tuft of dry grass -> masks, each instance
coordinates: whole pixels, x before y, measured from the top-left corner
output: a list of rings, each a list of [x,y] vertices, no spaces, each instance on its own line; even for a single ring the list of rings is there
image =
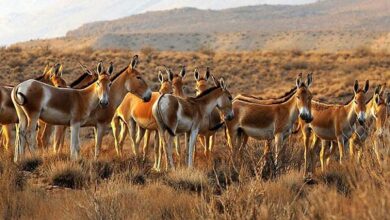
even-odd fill
[[[207,176],[203,171],[187,168],[181,168],[183,169],[178,169],[168,173],[165,178],[165,180],[169,186],[173,187],[174,189],[181,190],[187,190],[195,192],[207,191],[209,189],[209,185],[208,181]]]
[[[48,172],[49,179],[51,184],[55,186],[64,187],[75,189],[77,189],[81,188],[85,185],[86,177],[84,172],[81,166],[76,162],[64,161],[60,161],[53,164],[52,165]]]
[[[42,158],[41,158],[37,156],[29,156],[31,157],[26,157],[19,161],[18,164],[20,170],[25,171],[32,172],[36,170],[43,162]]]

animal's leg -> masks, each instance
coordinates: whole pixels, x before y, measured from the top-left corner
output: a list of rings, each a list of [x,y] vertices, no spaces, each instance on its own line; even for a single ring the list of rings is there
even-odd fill
[[[340,137],[336,140],[338,141],[339,157],[339,163],[342,164],[343,157],[344,153],[344,138],[342,137]]]
[[[53,142],[54,140],[53,149],[54,153],[58,153],[61,147],[65,133],[66,126],[55,126],[54,137]]]
[[[193,153],[195,146],[196,138],[198,134],[198,132],[199,131],[196,130],[192,131],[189,135],[188,133],[189,138],[188,151],[188,160],[187,164],[189,168],[192,168],[193,166]]]
[[[171,136],[169,133],[167,139],[167,144],[165,150],[166,148],[166,159],[168,160],[165,160],[169,163],[167,167],[168,168],[175,169],[175,167],[173,159],[173,142],[174,136]]]
[[[111,124],[114,140],[115,149],[118,156],[122,156],[122,152],[119,148],[119,136],[121,131],[120,128],[121,128],[120,126],[119,117],[115,116],[111,122]]]
[[[309,169],[312,175],[313,174],[314,174],[315,169],[316,165],[316,158],[315,158],[318,141],[318,137],[315,135],[313,135],[312,143],[309,150],[310,158]]]
[[[130,135],[130,139],[134,155],[137,156],[138,156],[138,146],[136,146],[136,130],[137,126],[135,120],[134,120],[131,118],[128,122],[127,124],[129,133]]]
[[[34,155],[36,150],[36,129],[39,115],[31,115],[28,121],[27,130],[27,140],[29,147],[30,153]]]
[[[309,147],[311,133],[309,129],[310,128],[302,128],[303,130],[302,137],[303,135],[304,149],[304,176],[307,176],[309,169],[309,165],[308,161],[310,156]]]
[[[208,147],[210,143],[209,142],[209,136],[200,136],[201,141],[203,138],[204,144],[204,155],[207,156],[208,154]]]
[[[128,128],[127,123],[121,120],[119,120],[120,127],[120,131],[118,143],[118,148],[121,155],[123,151],[124,140],[125,142],[126,137],[129,132]]]
[[[135,140],[136,148],[139,149],[140,144],[144,137],[146,131],[147,130],[143,128],[138,125],[137,126],[136,141]]]
[[[327,146],[327,141],[325,140],[321,140],[321,146],[320,157],[321,169],[323,173],[324,171],[324,160],[325,150]]]
[[[208,149],[210,153],[211,153],[214,146],[215,135],[216,134],[212,135],[209,137],[209,144]]]
[[[8,151],[10,147],[10,143],[12,138],[12,131],[13,125],[9,124],[11,125],[3,125],[2,128],[2,135],[4,143],[3,142],[6,151]]]
[[[145,136],[143,148],[143,159],[145,162],[146,158],[148,152],[148,148],[150,137],[152,131],[148,129],[147,129],[144,136]]]
[[[45,128],[44,129],[43,133],[41,137],[42,144],[42,148],[47,149],[50,142],[50,139],[53,132],[57,126],[49,125],[51,124],[46,124]]]
[[[100,152],[101,144],[102,146],[102,141],[105,131],[106,127],[105,124],[102,124],[98,123],[95,129],[95,152],[94,159],[96,160],[98,157]]]
[[[278,169],[281,164],[279,161],[279,157],[281,152],[283,152],[283,143],[284,145],[283,140],[284,142],[283,138],[283,134],[278,133],[278,134],[275,135],[275,167]]]
[[[159,155],[160,145],[160,141],[158,132],[157,129],[154,133],[154,164],[153,169],[157,170],[158,164]]]
[[[36,140],[38,144],[38,148],[43,149],[44,147],[43,141],[43,137],[45,132],[46,126],[47,124],[42,121],[39,120],[38,123],[38,131],[36,136]]]
[[[174,139],[175,151],[178,158],[180,158],[180,135],[176,135]]]
[[[71,137],[70,152],[70,156],[71,160],[75,160],[79,159],[80,146],[79,139],[79,135],[80,123],[72,123],[70,127],[71,131]]]

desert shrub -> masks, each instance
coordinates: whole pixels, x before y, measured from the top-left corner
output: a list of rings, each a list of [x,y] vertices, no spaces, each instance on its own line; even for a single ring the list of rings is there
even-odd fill
[[[38,157],[39,156],[35,156],[31,157],[27,157],[22,159],[18,164],[20,170],[25,171],[31,172],[37,169],[43,162],[42,158]]]
[[[65,187],[74,189],[83,187],[85,184],[86,178],[85,173],[82,168],[81,165],[75,162],[65,161],[58,161],[60,162],[53,163],[50,168],[48,172],[50,183],[55,186]]]
[[[209,189],[208,188],[208,180],[206,175],[202,171],[190,169],[179,169],[168,173],[165,179],[168,185],[178,190],[186,190],[198,192]]]

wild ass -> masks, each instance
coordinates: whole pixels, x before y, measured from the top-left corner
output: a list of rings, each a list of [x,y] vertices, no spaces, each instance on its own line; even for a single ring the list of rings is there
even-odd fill
[[[211,153],[214,143],[215,134],[218,127],[222,125],[220,115],[217,109],[214,109],[208,118],[203,118],[203,123],[209,123],[209,126],[204,126],[208,128],[202,131],[199,131],[199,139],[204,148],[204,153],[206,156],[211,154]],[[210,70],[207,66],[206,71],[204,76],[201,76],[197,68],[194,72],[194,77],[196,81],[196,88],[195,86],[196,94],[197,96],[208,89],[209,88],[208,83],[207,83],[210,76]]]
[[[193,167],[193,152],[197,136],[200,130],[209,129],[202,126],[208,126],[202,123],[202,118],[208,118],[214,108],[218,108],[224,115],[226,120],[231,120],[234,115],[231,102],[232,100],[232,96],[226,87],[222,78],[219,83],[212,75],[214,83],[217,86],[206,90],[195,98],[183,98],[168,94],[161,95],[153,107],[152,111],[158,125],[159,135],[166,153],[167,159],[169,162],[169,167],[174,168],[174,165],[172,155],[172,139],[179,134],[185,133],[189,136],[187,161],[188,167]],[[160,162],[158,165],[158,170],[160,167]]]
[[[159,141],[157,131],[157,124],[152,114],[152,107],[160,95],[163,94],[172,93],[172,87],[171,82],[168,78],[164,79],[162,72],[159,70],[158,78],[161,85],[159,92],[153,92],[150,101],[145,103],[138,97],[132,94],[127,94],[122,102],[117,109],[113,118],[111,125],[113,132],[115,143],[115,148],[118,155],[122,156],[123,144],[128,131],[129,132],[134,155],[138,155],[138,147],[143,137],[145,137],[143,149],[143,157],[145,160],[151,132],[155,131],[155,167],[158,155]],[[136,138],[136,127],[138,127],[138,133]]]
[[[87,127],[91,126],[94,127],[95,135],[95,151],[94,155],[95,159],[98,157],[104,134],[107,128],[110,124],[117,108],[120,105],[124,98],[129,92],[135,94],[145,102],[148,102],[151,98],[151,92],[141,73],[137,71],[136,67],[138,63],[138,55],[134,55],[129,65],[124,68],[115,75],[111,76],[111,80],[112,84],[108,95],[110,101],[105,108],[99,108],[94,111],[82,126],[83,127]]]
[[[261,104],[257,101],[255,102],[242,99],[235,99],[233,102],[233,109],[235,114],[235,118],[232,121],[226,122],[226,132],[229,146],[232,150],[239,149],[245,146],[249,137],[270,142],[274,139],[275,141],[275,166],[278,166],[278,159],[279,153],[283,147],[283,143],[286,137],[291,134],[293,126],[299,117],[309,123],[314,119],[311,113],[311,105],[312,95],[309,89],[312,83],[312,76],[310,73],[307,77],[307,82],[305,85],[300,74],[296,81],[296,90],[286,98],[272,104]],[[270,150],[270,144],[267,144],[264,149],[264,154],[267,163],[272,153]]]
[[[365,115],[366,111],[366,94],[369,88],[369,81],[367,81],[363,89],[359,89],[358,81],[355,81],[353,92],[354,90],[354,95],[350,101],[343,105],[326,104],[318,101],[312,101],[312,109],[313,121],[309,124],[301,125],[303,136],[305,151],[304,157],[305,159],[305,175],[313,173],[315,168],[315,161],[314,157],[315,149],[317,144],[318,138],[322,139],[322,148],[320,155],[321,166],[324,170],[324,161],[326,141],[337,141],[339,152],[339,162],[342,163],[344,152],[344,146],[348,144],[349,139],[355,131],[355,123],[358,122],[363,125],[366,119]],[[309,144],[311,135],[313,139],[309,150]]]
[[[12,131],[14,128],[14,124],[18,123],[18,117],[13,103],[11,97],[11,93],[14,86],[8,85],[1,85],[0,88],[0,123],[2,126],[1,130],[2,140],[3,144],[6,149],[9,149],[12,136]],[[41,75],[34,79],[51,85],[57,84],[57,86],[65,83],[59,74],[60,69],[60,65],[58,64],[54,67],[49,69],[48,65],[46,65],[42,75]]]
[[[12,90],[11,97],[18,115],[19,121],[17,128],[17,137],[15,149],[14,161],[17,162],[19,158],[24,152],[24,147],[27,141],[31,152],[35,152],[35,144],[33,140],[35,136],[35,128],[39,119],[47,123],[55,125],[67,125],[71,127],[71,159],[78,159],[79,155],[79,132],[80,126],[84,124],[88,118],[99,106],[106,107],[109,103],[109,98],[108,94],[110,90],[111,82],[109,77],[113,70],[113,65],[111,64],[107,71],[104,71],[101,62],[96,66],[99,77],[97,81],[84,89],[77,90],[66,88],[57,88],[35,80],[28,80],[19,84]]]
[[[357,149],[358,153],[357,158],[359,162],[362,155],[362,146],[369,134],[373,134],[375,138],[374,139],[374,144],[373,149],[375,153],[376,158],[379,164],[381,163],[381,155],[380,150],[383,150],[384,146],[385,131],[387,123],[387,118],[389,114],[388,109],[389,104],[390,100],[390,93],[388,93],[386,98],[385,93],[386,84],[376,86],[373,97],[367,102],[366,107],[366,126],[359,126],[356,130],[351,139],[349,148],[350,150],[350,157],[353,158],[354,156],[354,149]],[[357,144],[360,147],[356,147]]]
[[[78,77],[77,79],[70,83],[69,87],[75,89],[82,89],[86,87],[98,79],[98,75],[96,72],[89,69],[84,65],[80,63],[79,63],[83,71],[83,74]],[[53,150],[55,153],[59,152],[64,145],[66,126],[55,126],[53,141]]]

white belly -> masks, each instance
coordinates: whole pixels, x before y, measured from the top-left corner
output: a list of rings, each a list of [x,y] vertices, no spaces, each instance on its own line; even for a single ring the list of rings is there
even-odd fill
[[[272,139],[274,138],[274,128],[273,124],[265,128],[251,127],[248,126],[242,127],[241,128],[247,135],[253,138],[261,140]]]

